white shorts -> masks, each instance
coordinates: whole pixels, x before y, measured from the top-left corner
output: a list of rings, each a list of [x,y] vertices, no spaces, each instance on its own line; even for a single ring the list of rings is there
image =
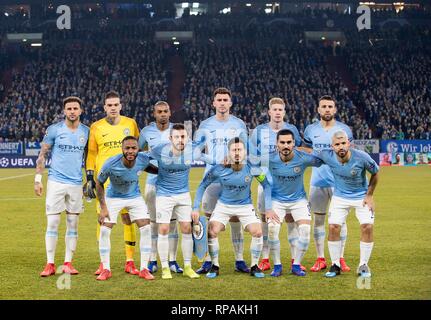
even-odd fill
[[[211,183],[206,189],[203,196],[202,204],[202,208],[205,213],[207,213],[212,214],[215,209],[216,205],[221,193],[222,188],[220,183]]]
[[[295,202],[281,202],[274,200],[272,202],[272,206],[274,211],[280,219],[280,222],[284,221],[284,219],[287,214],[291,214],[295,222],[302,220],[306,220],[311,221],[311,216],[309,204],[306,199],[302,199]]]
[[[46,200],[46,215],[58,214],[66,210],[67,212],[72,213],[82,213],[84,208],[83,201],[83,189],[81,185],[74,185],[61,183],[54,181],[48,179],[47,185]]]
[[[333,196],[329,207],[328,224],[334,224],[341,225],[346,222],[347,215],[352,207],[356,212],[356,216],[360,224],[374,224],[374,215],[368,206],[363,207],[363,199],[356,200],[352,200]]]
[[[309,200],[311,207],[311,212],[315,213],[326,214],[328,206],[329,203],[332,197],[334,188],[332,187],[324,187],[326,188],[310,186],[310,191]]]
[[[242,205],[230,205],[224,204],[218,201],[215,208],[209,221],[216,221],[222,223],[225,227],[229,221],[231,217],[235,216],[239,218],[243,228],[246,228],[249,224],[256,223],[261,223],[260,219],[256,214],[255,210],[252,204]]]
[[[259,213],[264,214],[265,212],[265,196],[263,188],[261,184],[260,185],[259,183],[258,188],[257,205]]]
[[[156,196],[156,223],[170,223],[172,216],[176,216],[179,222],[191,222],[192,220],[191,215],[192,211],[192,207],[190,193],[188,192],[177,195],[171,196]]]
[[[116,224],[117,222],[118,215],[123,209],[127,209],[131,220],[133,222],[137,220],[150,219],[147,207],[143,198],[139,196],[139,197],[129,199],[117,198],[110,198],[106,197],[105,199],[109,214],[110,219],[106,218],[105,221],[107,223],[111,223]]]
[[[147,206],[151,221],[155,222],[156,220],[156,186],[151,184],[146,184],[145,187],[144,194],[144,198]]]

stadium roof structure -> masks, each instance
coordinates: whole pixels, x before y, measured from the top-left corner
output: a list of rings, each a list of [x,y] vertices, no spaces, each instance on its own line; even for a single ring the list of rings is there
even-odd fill
[[[101,0],[51,0],[47,1],[33,0],[0,0],[0,5],[25,5],[38,4],[36,5],[45,4],[74,4],[97,3],[149,3],[153,4],[158,3],[173,3],[190,2],[213,3],[266,3],[270,2],[291,3],[302,3],[306,2],[315,3],[319,2],[322,3],[341,3],[358,4],[361,2],[372,2],[378,4],[384,4],[382,3],[390,4],[395,2],[409,4],[423,4],[421,5],[429,4],[429,0],[361,0],[363,1],[355,0],[197,0],[193,1],[179,0],[109,0],[105,1]]]

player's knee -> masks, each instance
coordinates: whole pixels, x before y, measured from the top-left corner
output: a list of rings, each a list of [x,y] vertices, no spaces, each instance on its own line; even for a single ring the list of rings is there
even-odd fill
[[[268,226],[268,239],[273,240],[278,240],[279,236],[279,226],[276,225],[272,223],[269,223]]]
[[[330,224],[329,227],[329,232],[332,233],[340,233],[341,229],[341,226],[336,224]]]
[[[127,214],[122,214],[121,216],[123,224],[127,225],[131,225],[132,223],[131,219],[130,221],[130,216]]]
[[[158,233],[162,235],[166,235],[169,234],[169,224],[159,224],[158,231]]]
[[[371,224],[363,224],[362,223],[361,228],[362,233],[369,234],[371,234],[373,230],[373,225]]]
[[[181,222],[180,225],[181,232],[184,234],[190,234],[192,231],[191,224],[186,222],[185,223]]]
[[[214,224],[210,224],[209,227],[208,234],[210,238],[215,238],[217,237],[219,232],[220,232],[220,229]]]

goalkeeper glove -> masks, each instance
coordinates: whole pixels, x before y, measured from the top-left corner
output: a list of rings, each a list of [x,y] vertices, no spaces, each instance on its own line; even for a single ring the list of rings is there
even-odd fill
[[[94,180],[94,171],[92,170],[87,170],[86,173],[87,182],[86,183],[84,186],[83,190],[84,194],[87,198],[92,199],[96,198],[95,187],[96,189],[96,184]]]

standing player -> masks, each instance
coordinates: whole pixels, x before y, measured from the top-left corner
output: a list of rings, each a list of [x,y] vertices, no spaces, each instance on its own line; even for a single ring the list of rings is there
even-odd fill
[[[294,133],[287,129],[281,129],[277,135],[277,149],[270,154],[268,168],[273,180],[272,189],[272,205],[273,211],[266,216],[269,232],[269,238],[268,239],[270,250],[274,260],[274,269],[270,276],[279,277],[282,273],[282,266],[280,256],[280,246],[279,235],[281,224],[284,218],[290,216],[289,221],[293,220],[297,224],[298,238],[296,241],[289,241],[291,245],[292,258],[291,269],[292,273],[298,276],[306,276],[305,271],[301,269],[301,261],[308,248],[310,239],[310,229],[311,215],[304,188],[303,177],[306,168],[312,166],[319,166],[323,163],[318,159],[304,152],[295,149],[295,144]]]
[[[210,256],[213,264],[207,274],[207,278],[216,278],[219,274],[219,244],[217,236],[221,231],[225,230],[226,225],[232,216],[237,216],[245,230],[251,233],[252,239],[250,247],[251,255],[251,264],[250,275],[259,278],[265,277],[262,271],[257,265],[259,260],[263,244],[261,222],[256,214],[251,201],[251,190],[252,178],[255,177],[264,188],[265,198],[266,214],[272,215],[271,208],[271,184],[261,168],[252,166],[246,159],[247,152],[244,141],[237,137],[229,141],[228,146],[228,155],[224,165],[220,164],[215,165],[207,172],[196,193],[193,209],[193,216],[197,218],[201,200],[206,188],[216,181],[221,185],[221,193],[209,222],[209,234],[208,245]]]
[[[267,167],[269,158],[269,154],[275,151],[277,143],[276,140],[277,133],[282,129],[288,129],[293,132],[295,141],[295,146],[300,147],[303,142],[297,128],[293,125],[283,121],[286,113],[283,99],[276,97],[269,100],[269,105],[268,114],[270,118],[269,122],[258,126],[254,129],[250,139],[250,152],[253,157],[255,157],[262,167]],[[262,260],[259,266],[263,271],[270,269],[268,239],[268,227],[264,215],[265,209],[263,190],[259,184],[258,189],[257,207],[263,222],[262,226],[263,234],[263,239]],[[293,243],[298,239],[298,233],[293,220],[288,222],[288,237],[292,250],[292,260],[294,256],[293,252],[294,248]]]
[[[139,228],[140,236],[140,243],[141,263],[139,277],[149,280],[153,280],[154,278],[147,268],[148,263],[151,251],[151,235],[150,220],[145,202],[141,196],[139,185],[139,177],[142,173],[149,165],[150,158],[147,154],[139,153],[138,139],[133,136],[126,136],[122,141],[122,153],[112,157],[107,160],[99,172],[96,183],[96,189],[101,208],[98,220],[101,226],[100,231],[99,246],[100,258],[102,262],[103,270],[97,278],[97,280],[108,280],[112,275],[110,265],[110,251],[111,247],[110,238],[112,228],[117,222],[118,215],[122,209],[127,208],[129,217],[131,221],[136,223]],[[104,185],[109,178],[110,182],[107,188],[106,199],[105,194]]]
[[[191,199],[189,189],[189,174],[193,159],[193,147],[191,142],[188,142],[188,135],[183,124],[174,124],[170,130],[170,142],[161,144],[152,149],[151,156],[158,161],[158,171],[156,183],[156,220],[158,227],[158,238],[157,245],[162,267],[162,279],[172,279],[171,272],[168,262],[168,253],[169,245],[168,236],[172,216],[174,213],[180,224],[182,235],[181,245],[184,261],[184,270],[183,274],[191,278],[199,278],[199,275],[193,270],[191,265],[193,250],[192,227],[191,228],[192,216]],[[197,222],[199,215],[193,219]]]
[[[54,275],[56,271],[54,261],[60,221],[60,213],[66,210],[67,217],[66,219],[67,227],[65,240],[66,250],[63,272],[74,275],[79,273],[72,265],[72,260],[77,244],[79,214],[83,211],[82,166],[85,150],[88,141],[89,131],[88,127],[80,123],[80,116],[82,112],[82,101],[77,97],[70,96],[63,100],[65,120],[49,126],[43,140],[40,153],[36,163],[36,172],[34,189],[37,196],[41,196],[43,191],[42,178],[47,152],[52,149],[52,160],[48,175],[46,202],[47,228],[45,239],[46,244],[47,264],[40,275],[44,277]]]
[[[168,121],[171,115],[170,108],[167,102],[163,101],[158,101],[154,106],[153,115],[156,120],[141,130],[139,138],[139,145],[141,150],[147,147],[150,151],[159,144],[169,142],[169,137],[172,124]],[[155,184],[157,179],[157,175],[148,174],[146,182],[144,196],[148,209],[150,215],[152,232],[152,250],[148,269],[153,273],[157,271],[157,250],[158,228],[156,221],[156,189]],[[177,273],[181,273],[184,271],[179,266],[176,259],[178,244],[178,237],[177,222],[175,216],[174,216],[170,223],[169,234],[169,266],[172,271]]]
[[[342,246],[340,235],[341,227],[345,222],[350,209],[355,209],[357,218],[360,224],[361,233],[360,246],[360,262],[357,270],[358,276],[371,277],[371,272],[368,266],[368,262],[370,258],[373,246],[374,204],[373,194],[377,185],[379,168],[375,161],[365,152],[350,148],[350,143],[346,132],[341,130],[334,133],[332,140],[332,150],[325,150],[316,153],[316,156],[325,162],[329,167],[334,175],[335,189],[329,208],[329,216],[328,220],[329,226],[328,246],[332,263],[330,270],[324,275],[327,277],[334,277],[340,274]],[[367,170],[371,175],[370,182],[368,183],[366,175]]]
[[[97,176],[106,160],[115,155],[121,154],[121,140],[130,135],[135,137],[139,137],[139,129],[134,119],[119,115],[122,108],[120,100],[119,94],[113,91],[109,91],[105,96],[105,102],[104,109],[106,113],[106,117],[93,123],[90,128],[90,133],[86,165],[87,181],[85,188],[87,195],[92,198],[96,197],[94,190],[95,188],[94,176]],[[133,258],[135,249],[136,239],[136,232],[135,225],[132,224],[127,214],[127,210],[123,210],[121,215],[124,226],[124,236],[126,256],[125,272],[136,275],[140,272],[135,267]],[[100,212],[99,198],[96,202],[96,210],[99,215]],[[99,275],[103,269],[101,263],[98,269],[94,274]],[[100,225],[97,223],[97,239],[99,239]]]
[[[314,214],[314,238],[316,246],[317,255],[317,259],[310,271],[317,272],[327,267],[326,261],[324,257],[325,225],[325,217],[327,208],[333,192],[334,182],[334,178],[329,167],[324,165],[318,168],[312,168],[312,173],[310,185],[310,197],[311,210]],[[332,135],[339,130],[344,130],[347,134],[350,141],[353,139],[352,132],[348,126],[336,120],[335,117],[337,110],[334,99],[326,95],[319,98],[318,112],[321,120],[307,126],[304,132],[304,142],[307,147],[311,147],[315,150],[330,150]],[[351,271],[344,259],[344,251],[347,235],[347,227],[344,223],[341,228],[341,240],[342,246],[340,263],[343,272]]]
[[[195,140],[198,144],[205,143],[207,153],[211,159],[215,159],[217,163],[222,163],[226,153],[226,147],[229,141],[235,137],[240,137],[243,141],[247,141],[247,128],[243,121],[229,113],[232,104],[231,93],[227,88],[217,88],[213,94],[213,105],[216,110],[216,114],[201,123],[196,134]],[[240,221],[235,215],[230,218],[231,232],[231,237],[235,254],[235,270],[247,273],[251,271],[246,264],[243,257],[243,241],[244,239]],[[209,218],[213,212],[221,192],[221,187],[220,183],[216,182],[206,188],[203,198],[203,208],[205,215]],[[198,274],[205,274],[211,269],[211,258],[208,254],[202,266],[197,271]],[[205,175],[212,167],[212,165],[206,164]]]

